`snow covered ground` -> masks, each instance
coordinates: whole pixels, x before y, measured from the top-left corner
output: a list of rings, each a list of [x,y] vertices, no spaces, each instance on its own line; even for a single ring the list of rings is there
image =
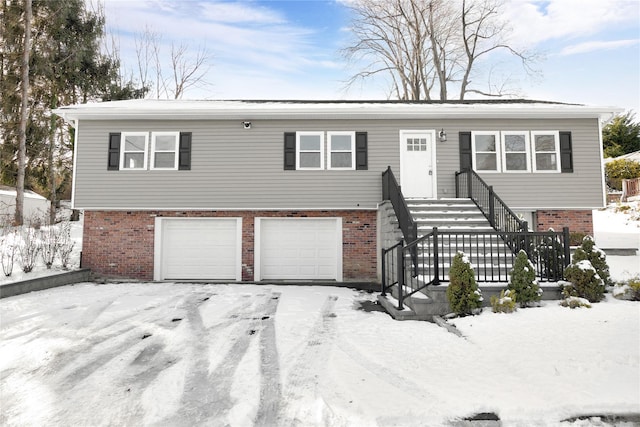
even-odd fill
[[[166,284],[80,284],[1,300],[0,363],[2,402],[0,424],[14,426],[166,425],[175,426],[216,425],[245,426],[410,426],[455,425],[456,420],[483,412],[497,413],[504,425],[555,425],[568,418],[583,415],[640,414],[640,304],[610,299],[589,309],[570,310],[553,302],[507,315],[486,312],[453,321],[465,338],[459,337],[430,322],[396,322],[384,313],[357,310],[362,301],[373,301],[375,294],[334,287]],[[575,421],[575,425],[599,425],[590,421]]]
[[[610,204],[606,209],[593,211],[594,237],[597,246],[604,249],[625,249],[636,250],[635,255],[618,256],[608,253],[607,260],[613,281],[623,281],[640,275],[640,202],[630,202],[622,204]]]
[[[640,303],[611,299],[587,309],[568,310],[551,301],[511,314],[495,314],[486,309],[481,315],[451,320],[465,337],[461,338],[429,322],[396,322],[383,312],[358,310],[359,305],[372,306],[376,295],[342,288],[258,285],[130,284],[79,284],[0,300],[0,425],[21,426],[159,425],[164,426],[226,425],[235,426],[412,426],[465,425],[458,420],[484,412],[496,413],[504,426],[610,425],[597,418],[562,422],[577,417],[633,414],[631,425],[640,424]],[[596,243],[602,247],[631,247],[640,240],[639,222],[632,220],[634,211],[616,212],[612,208],[594,212]],[[607,256],[614,280],[621,280],[640,274],[640,255],[632,256]],[[73,234],[80,241],[80,227]]]

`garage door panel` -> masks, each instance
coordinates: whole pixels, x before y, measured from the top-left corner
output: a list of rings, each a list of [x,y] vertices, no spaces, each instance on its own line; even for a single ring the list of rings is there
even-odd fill
[[[239,280],[239,253],[240,245],[239,238],[241,223],[235,218],[180,219],[163,218],[161,227],[161,255],[159,261],[160,280]]]
[[[257,260],[259,257],[259,279],[325,279],[336,280],[341,279],[341,224],[338,218],[260,218],[259,223],[259,242],[256,247]]]

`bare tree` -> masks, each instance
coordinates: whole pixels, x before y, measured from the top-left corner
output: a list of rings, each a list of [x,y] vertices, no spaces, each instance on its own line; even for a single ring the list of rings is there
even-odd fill
[[[141,33],[136,34],[135,39],[135,44],[137,64],[137,73],[140,84],[144,87],[148,87],[155,86],[155,91],[151,95],[156,98],[160,98],[164,84],[164,79],[162,75],[162,68],[159,57],[159,46],[161,39],[161,35],[153,30],[147,25]],[[155,72],[155,82],[150,76],[151,72]]]
[[[349,80],[348,84],[377,75],[383,75],[391,78],[391,96],[408,100],[450,99],[451,93],[458,92],[461,100],[469,93],[497,96],[507,95],[504,85],[493,85],[486,91],[473,85],[472,77],[477,74],[477,60],[499,50],[505,51],[519,58],[527,72],[532,71],[529,65],[535,58],[512,47],[504,41],[509,30],[506,24],[500,20],[500,0],[355,0],[350,6],[354,16],[351,26],[354,36],[354,43],[342,51],[348,60],[364,62],[365,66]]]
[[[212,56],[205,47],[199,47],[193,56],[189,56],[188,46],[184,44],[176,45],[172,44],[171,49],[171,62],[174,82],[173,91],[174,100],[182,97],[186,89],[204,83],[206,76],[210,68],[208,64]]]
[[[506,22],[499,20],[501,2],[494,0],[462,0],[462,38],[464,49],[464,59],[463,63],[464,74],[460,84],[460,100],[468,93],[475,93],[487,96],[500,96],[504,95],[504,89],[496,90],[497,86],[489,87],[489,92],[470,88],[472,71],[477,60],[494,52],[500,50],[506,51],[515,57],[520,59],[524,69],[528,72],[533,72],[530,63],[535,60],[535,55],[514,49],[504,41],[504,35],[509,31]]]
[[[158,99],[163,97],[177,99],[181,98],[187,89],[199,85],[207,85],[206,79],[210,66],[212,55],[205,47],[199,47],[194,54],[190,51],[190,46],[184,43],[177,44],[172,42],[169,56],[167,60],[163,52],[162,35],[147,26],[144,31],[136,36],[136,49],[138,77],[143,87],[152,87],[156,89],[149,95]],[[153,72],[155,79],[149,77]]]
[[[26,131],[28,115],[27,109],[29,90],[29,64],[31,45],[32,0],[25,0],[24,25],[25,30],[24,37],[24,43],[21,68],[22,68],[21,87],[21,114],[19,128],[18,168],[16,187],[16,196],[15,221],[16,225],[23,225],[24,195],[25,174],[26,166]]]

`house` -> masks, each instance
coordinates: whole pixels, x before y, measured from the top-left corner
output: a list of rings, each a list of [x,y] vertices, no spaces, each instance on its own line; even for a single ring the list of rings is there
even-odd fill
[[[571,230],[593,234],[591,210],[606,205],[602,162],[601,125],[621,109],[522,100],[438,102],[366,101],[207,101],[131,100],[68,106],[54,110],[76,129],[72,206],[85,212],[82,262],[97,275],[152,280],[190,280],[257,281],[286,280],[378,281],[380,277],[382,184],[380,175],[390,166],[400,183],[405,198],[444,199],[456,197],[456,171],[472,167],[512,209],[528,221],[530,228],[541,230],[569,226]]]
[[[24,190],[23,217],[26,223],[36,218],[41,219],[49,216],[50,202],[44,197],[30,190]],[[7,186],[0,185],[0,224],[6,222],[11,223],[15,214],[16,192],[16,188]]]

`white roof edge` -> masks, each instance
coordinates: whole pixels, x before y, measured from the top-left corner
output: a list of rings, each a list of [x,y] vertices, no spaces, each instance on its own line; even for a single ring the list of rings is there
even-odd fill
[[[326,119],[352,119],[356,118],[369,119],[391,118],[414,119],[480,118],[598,118],[606,121],[616,114],[624,112],[623,108],[540,102],[523,102],[511,101],[487,103],[466,101],[462,103],[411,103],[340,101],[331,102],[323,101],[227,101],[145,100],[129,100],[98,103],[79,104],[58,108],[52,111],[68,121],[81,120],[114,120],[165,119],[170,118],[193,120],[205,119],[213,120],[236,119],[240,120],[263,119],[307,119],[311,117]]]

